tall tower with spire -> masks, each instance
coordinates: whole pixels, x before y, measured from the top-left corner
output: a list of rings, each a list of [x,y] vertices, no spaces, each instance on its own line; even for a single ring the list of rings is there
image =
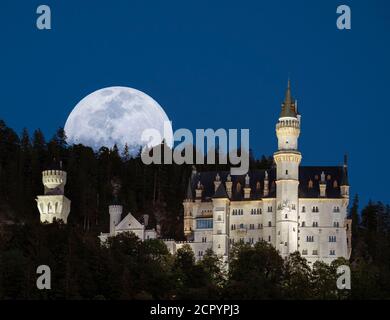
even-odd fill
[[[287,88],[279,119],[276,125],[276,133],[278,141],[278,150],[274,154],[274,160],[276,164],[276,204],[277,208],[275,220],[276,220],[276,230],[275,247],[284,257],[298,249],[298,196],[299,174],[299,166],[302,158],[301,154],[298,150],[298,140],[300,133],[300,117],[297,110],[296,105],[292,98],[290,80],[288,80]]]
[[[197,173],[195,166],[193,166],[191,175],[188,182],[186,194],[186,197],[183,202],[184,212],[184,233],[185,237],[189,240],[191,240],[193,236],[193,229],[194,217],[192,212],[194,205],[193,203],[194,201],[192,186],[192,185]]]

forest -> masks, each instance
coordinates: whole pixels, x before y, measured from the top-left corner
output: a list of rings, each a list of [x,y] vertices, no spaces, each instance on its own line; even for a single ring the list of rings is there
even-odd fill
[[[131,212],[136,218],[146,213],[150,215],[151,225],[160,224],[163,237],[183,240],[183,224],[182,203],[191,169],[191,165],[144,165],[139,157],[131,157],[126,149],[121,153],[116,146],[112,149],[102,148],[97,152],[82,145],[67,146],[64,130],[60,128],[50,140],[46,140],[42,132],[36,129],[31,135],[26,129],[19,135],[0,120],[0,299],[96,299],[102,300],[119,299],[165,299],[169,300],[188,299],[390,299],[390,206],[379,201],[371,201],[361,209],[357,194],[351,201],[349,214],[352,219],[352,255],[349,261],[339,259],[328,265],[317,261],[311,269],[297,251],[284,260],[273,247],[263,241],[254,245],[238,244],[231,249],[228,272],[213,252],[208,251],[202,260],[197,263],[191,249],[185,246],[174,255],[170,254],[161,240],[140,241],[135,235],[125,234],[110,239],[107,246],[101,246],[97,235],[108,230],[108,207],[113,201],[113,180],[120,181],[121,187],[118,197],[126,212]],[[42,171],[60,163],[69,176],[65,188],[65,194],[73,203],[68,223],[41,224],[35,198],[43,192]],[[336,268],[342,264],[351,266],[351,290],[339,290],[336,286]],[[36,285],[37,267],[44,264],[50,266],[52,277],[51,290],[39,290]],[[250,168],[269,168],[273,165],[272,158],[264,156],[258,159],[251,155]],[[197,170],[222,170],[228,167],[221,165],[202,165]]]

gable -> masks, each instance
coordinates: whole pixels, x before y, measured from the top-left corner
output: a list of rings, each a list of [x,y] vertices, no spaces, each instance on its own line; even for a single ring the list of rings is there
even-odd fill
[[[116,231],[127,231],[143,229],[145,227],[129,212],[125,217],[116,227]]]

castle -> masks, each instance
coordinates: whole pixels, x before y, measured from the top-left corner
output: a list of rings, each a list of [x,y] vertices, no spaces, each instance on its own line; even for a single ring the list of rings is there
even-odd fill
[[[207,249],[211,249],[225,261],[228,261],[229,251],[232,245],[239,242],[253,244],[259,241],[265,241],[273,245],[284,258],[297,250],[312,264],[319,259],[329,264],[338,257],[350,258],[351,249],[351,220],[346,218],[349,201],[349,188],[346,156],[343,166],[300,166],[302,157],[298,147],[301,124],[301,116],[291,95],[290,80],[276,127],[276,134],[278,141],[278,149],[274,154],[275,167],[268,170],[257,170],[249,172],[243,176],[231,176],[229,172],[198,172],[194,168],[189,180],[183,205],[184,209],[184,231],[187,241],[164,240],[170,252],[174,253],[186,243],[193,249],[197,259],[201,259]],[[37,200],[42,222],[52,222],[53,218],[62,219],[65,223],[69,212],[70,202],[63,194],[66,181],[66,173],[61,170],[43,172],[43,182],[45,186],[45,196],[38,196]],[[159,225],[156,229],[147,229],[148,216],[144,216],[142,224],[129,213],[121,220],[123,208],[120,204],[109,205],[110,224],[109,233],[102,233],[99,237],[103,243],[109,237],[124,232],[133,232],[142,240],[160,238]]]
[[[347,219],[347,210],[349,202],[349,188],[346,156],[343,166],[300,166],[302,156],[298,149],[298,141],[301,125],[301,118],[291,94],[290,80],[276,127],[276,134],[278,141],[278,149],[273,156],[276,168],[268,170],[255,170],[243,176],[230,176],[229,172],[193,172],[189,181],[186,198],[183,203],[184,209],[184,234],[199,259],[209,247],[226,261],[229,254],[229,249],[234,243],[243,242],[252,244],[262,240],[272,244],[284,258],[297,250],[312,264],[319,259],[329,264],[338,257],[349,258],[351,251],[351,220]]]

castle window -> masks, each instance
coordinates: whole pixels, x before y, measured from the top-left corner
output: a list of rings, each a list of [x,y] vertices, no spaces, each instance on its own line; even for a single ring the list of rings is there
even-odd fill
[[[307,235],[306,242],[314,242],[314,236],[308,236]]]
[[[268,242],[271,242],[271,236],[268,236]]]
[[[286,170],[286,175],[288,175],[288,170]]]
[[[313,206],[312,208],[312,212],[319,212],[319,208],[317,206]]]
[[[340,212],[340,208],[337,206],[336,206],[333,208],[333,212],[337,213]]]
[[[296,208],[295,204],[292,204],[292,210],[296,210]]]
[[[302,255],[307,255],[307,249],[303,249],[305,250],[302,250]]]
[[[302,206],[301,212],[303,212],[304,214],[305,210],[305,206]]]
[[[318,222],[313,222],[313,227],[318,227]]]
[[[236,191],[239,192],[241,191],[241,185],[239,181],[236,186]]]
[[[334,221],[336,222],[333,223],[333,227],[339,228],[339,222]]]
[[[268,222],[268,227],[271,227],[272,225],[271,221]]]
[[[329,236],[329,242],[336,242],[336,236]]]
[[[203,256],[203,251],[199,251],[198,254],[199,257]]]
[[[288,217],[287,213],[286,215],[285,213],[285,219],[289,218]]]
[[[268,206],[268,212],[272,212],[272,206]]]
[[[312,255],[318,255],[318,250],[313,250],[312,253]]]
[[[212,229],[213,227],[213,220],[211,219],[197,219],[197,229]]]
[[[335,255],[335,250],[330,250],[329,256],[330,255]]]
[[[207,242],[207,237],[202,237],[202,241],[203,243]]]
[[[231,225],[231,230],[236,230],[236,225],[234,224]]]
[[[256,188],[258,191],[261,187],[260,183],[258,180],[256,184]]]
[[[313,188],[313,181],[310,179],[308,183],[308,187],[309,189]]]
[[[302,227],[305,227],[305,221],[302,222]]]
[[[254,224],[250,224],[250,229],[253,230],[254,228]]]
[[[263,225],[259,223],[258,225],[258,229],[262,229],[263,227]]]
[[[338,186],[337,180],[334,180],[333,184],[333,188],[337,188]]]

